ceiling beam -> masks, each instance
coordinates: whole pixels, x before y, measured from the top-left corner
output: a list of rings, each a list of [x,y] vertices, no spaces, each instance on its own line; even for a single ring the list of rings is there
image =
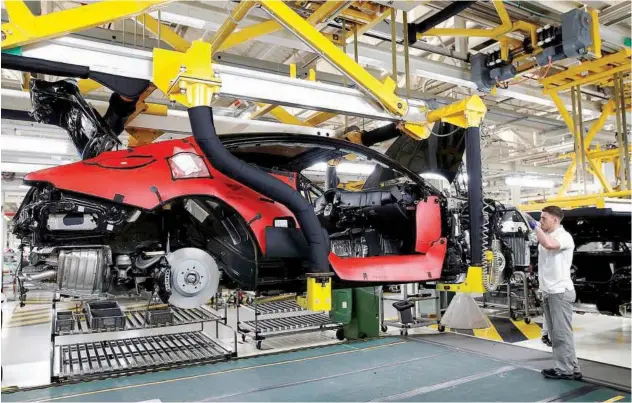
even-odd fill
[[[222,24],[226,17],[226,10],[210,6],[200,7],[188,4],[174,3],[162,9],[161,15],[163,20],[215,32]],[[411,74],[438,80],[469,88],[476,89],[476,84],[471,80],[471,71],[446,64],[416,57],[410,57],[410,64]],[[360,43],[358,47],[360,64],[367,64],[388,69],[392,68],[392,56],[389,44],[386,48]],[[537,104],[549,106],[556,106],[549,98],[543,97],[540,89],[523,85],[516,85],[506,89],[498,89],[498,95],[518,99]],[[283,30],[257,38],[259,42],[311,52],[310,48],[289,32]],[[256,16],[261,14],[261,10],[254,9],[244,19],[244,26],[250,23],[259,23],[266,19]],[[594,102],[582,102],[586,114],[593,113],[601,111],[601,104]],[[399,72],[403,72],[404,64],[404,55],[399,53],[397,63]],[[570,107],[572,106],[570,97],[563,97],[564,102]],[[349,48],[348,55],[353,58],[353,50]]]

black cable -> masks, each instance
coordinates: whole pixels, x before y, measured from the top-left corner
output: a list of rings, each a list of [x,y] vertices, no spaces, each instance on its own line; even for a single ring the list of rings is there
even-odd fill
[[[455,130],[449,133],[445,134],[439,134],[431,130],[431,133],[436,136],[439,137],[447,137],[452,135],[461,130],[463,130],[463,128],[457,127]]]
[[[149,309],[151,302],[154,296],[156,290],[156,286],[154,286],[152,292],[152,293],[149,299],[144,317],[143,327],[144,326],[145,326],[147,322]]]

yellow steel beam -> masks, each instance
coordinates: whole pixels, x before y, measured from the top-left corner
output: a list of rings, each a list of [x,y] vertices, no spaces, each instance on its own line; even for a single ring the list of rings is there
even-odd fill
[[[289,124],[297,124],[304,125],[301,121],[294,117],[281,107],[272,105],[258,104],[263,108],[252,115],[251,120],[270,112],[281,122]],[[183,38],[168,27],[160,27],[160,37],[175,50],[179,52],[185,52],[190,48],[191,43]],[[159,21],[148,15],[143,15],[138,24],[144,25],[151,32],[157,35],[159,30]],[[235,19],[242,19],[246,14],[248,9],[255,4],[251,3],[249,7],[243,6],[239,9],[236,8],[233,13]],[[146,113],[148,106],[143,103],[139,103],[139,107],[133,116],[128,119],[128,122],[140,113]],[[220,37],[217,36],[212,40],[217,41],[221,40],[224,35],[231,34],[226,30],[230,29],[224,23],[224,32],[220,34]],[[294,70],[297,68],[294,64]]]
[[[620,157],[620,153],[619,155],[620,150],[617,148],[609,150],[601,150],[589,152],[587,155],[591,158],[598,159],[603,159],[612,160]],[[628,148],[628,153],[632,154],[632,146],[631,144]]]
[[[211,41],[211,51],[216,52],[236,28],[238,24],[246,15],[251,8],[255,5],[255,1],[244,0],[239,3],[231,13],[231,14],[217,31]]]
[[[141,113],[150,115],[159,116],[167,116],[168,112],[168,107],[167,105],[152,103],[145,103]]]
[[[153,49],[153,82],[158,89],[168,96],[170,100],[188,107],[204,105],[210,105],[214,95],[221,86],[221,82],[214,76],[211,60],[211,44],[201,41],[194,41],[189,49],[184,53],[157,48]]]
[[[27,72],[23,72],[22,75],[22,90],[25,91],[30,91],[30,84],[31,74]]]
[[[305,123],[311,126],[317,126],[334,117],[338,115],[337,114],[329,112],[316,112],[308,117],[305,121]]]
[[[628,190],[624,191],[619,191],[587,195],[576,196],[551,199],[543,202],[533,203],[529,203],[517,206],[518,209],[527,212],[538,211],[543,209],[545,206],[556,205],[563,208],[574,208],[588,206],[604,207],[606,198],[628,198],[632,196],[632,191]]]
[[[615,149],[604,150],[600,149],[592,150],[586,150],[586,156],[595,159],[604,159],[611,160],[619,157],[619,148],[613,148]],[[575,152],[561,155],[560,158],[561,159],[575,158]],[[628,153],[632,153],[632,144],[628,149]]]
[[[381,22],[385,20],[391,13],[385,11],[380,14],[376,16],[369,22],[365,24],[358,27],[357,32],[358,37],[362,35],[368,31],[372,29]],[[345,36],[345,41],[350,42],[348,41],[353,40],[354,35],[352,30]]]
[[[249,26],[238,31],[229,35],[221,42],[213,43],[213,51],[218,50],[225,50],[238,45],[254,38],[278,31],[282,29],[282,25],[276,21],[267,21],[262,23]],[[282,123],[306,126],[312,126],[312,124],[300,120],[292,115],[283,108],[279,106],[262,104],[258,104],[261,108],[251,116],[251,119],[255,119],[268,113],[270,113]],[[340,10],[344,5],[337,1],[331,0],[325,2],[310,15],[307,20],[310,24],[314,25],[320,23],[334,13]],[[290,72],[291,77],[296,77],[296,66],[294,65]],[[231,32],[236,28],[233,26]],[[232,27],[227,26],[226,30]],[[310,80],[312,75],[310,70]],[[222,27],[229,22],[228,20]],[[241,18],[246,15],[244,13]]]
[[[133,121],[139,114],[144,113],[148,113],[151,107],[151,112],[150,114],[166,116],[167,115],[168,107],[165,105],[155,105],[155,106],[145,103],[145,100],[155,91],[156,87],[152,83],[139,97],[136,104],[136,108],[134,112],[130,115],[126,121],[126,125]]]
[[[482,100],[478,95],[474,95],[463,100],[432,111],[428,113],[427,118],[428,123],[432,123],[440,121],[447,122],[463,128],[480,126],[482,119],[487,111],[486,107]]]
[[[308,22],[303,19],[283,2],[271,0],[263,0],[259,3],[278,21],[311,47],[316,50],[329,62],[335,66],[367,92],[381,103],[385,109],[399,116],[404,116],[408,110],[408,105],[406,101],[395,94],[396,84],[389,76],[383,84],[364,69],[364,68],[354,61],[335,45],[326,38]]]
[[[592,124],[589,130],[585,139],[585,148],[588,149],[590,145],[597,133],[602,129],[605,124],[607,120],[616,110],[616,106],[614,100],[610,100],[604,107],[600,116],[597,121]]]
[[[572,181],[575,174],[576,168],[576,160],[574,157],[571,163],[564,174],[563,183],[561,187],[558,192],[557,197],[563,197],[566,193]]]
[[[303,126],[310,126],[290,113],[282,107],[278,106],[272,109],[269,113],[282,123]]]
[[[576,137],[575,128],[574,122],[572,117],[566,109],[564,103],[560,97],[556,92],[549,94],[550,95],[558,110],[563,119],[570,130],[574,137]]]
[[[267,114],[273,109],[277,106],[275,105],[261,103],[257,103],[258,108],[250,117],[251,120],[254,120]]]
[[[279,22],[272,20],[245,27],[236,32],[232,33],[219,47],[216,51],[223,51],[258,37],[279,31],[283,28]],[[317,24],[321,22],[338,10],[341,6],[340,2],[333,0],[329,0],[324,3],[309,16],[307,20],[312,24]]]
[[[159,21],[148,14],[143,14],[137,21],[139,25],[144,26],[150,32],[157,36],[160,32],[160,39],[179,52],[185,52],[190,46],[190,42],[184,39],[169,27],[163,25],[161,26]]]
[[[517,21],[513,23],[512,30],[517,31],[522,31],[528,33],[530,37],[532,46],[533,46],[535,52],[539,53],[540,48],[541,47],[537,46],[538,41],[537,36],[537,31],[538,27],[531,23],[523,21]]]
[[[60,37],[75,32],[95,27],[118,19],[131,17],[142,13],[146,13],[158,6],[167,3],[163,0],[149,0],[145,1],[132,1],[116,2],[104,1],[85,5],[65,10],[38,16],[33,15],[23,1],[8,1],[4,2],[9,21],[2,24],[2,39],[1,46],[3,50],[25,45],[48,39]]]
[[[434,28],[422,33],[417,33],[417,39],[420,40],[424,37],[429,36],[462,36],[479,37],[496,38],[511,32],[514,27],[504,5],[502,0],[494,0],[493,2],[497,12],[501,20],[502,24],[492,29],[476,29],[454,28]]]
[[[579,79],[574,79],[564,84],[558,86],[546,85],[543,94],[549,94],[570,89],[571,87],[584,85],[597,84],[603,84],[611,81],[614,74],[621,72],[630,71],[630,65],[622,65],[594,74],[589,74],[583,78]]]
[[[258,37],[273,33],[282,29],[281,25],[276,21],[271,20],[245,27],[231,34],[220,46],[216,51],[223,51],[231,48]]]
[[[598,14],[598,10],[589,7],[588,11],[592,18],[591,33],[593,44],[589,48],[597,59],[601,58],[602,56],[601,48],[602,42],[600,35],[600,26]]]
[[[90,92],[102,87],[102,84],[90,79],[82,79],[78,81],[78,85],[80,92],[85,94],[86,93]]]
[[[586,62],[550,76],[539,80],[541,84],[545,86],[545,91],[561,91],[576,85],[586,85],[606,78],[615,74],[615,72],[630,70],[631,49],[626,48],[618,52],[589,62]],[[595,74],[591,72],[599,71]],[[558,87],[553,87],[553,85],[558,85]]]
[[[136,147],[149,144],[162,135],[163,133],[162,131],[147,129],[129,128],[126,130],[129,134],[128,147]]]
[[[507,37],[501,37],[499,39],[501,54],[501,59],[505,61],[508,61],[509,57],[509,41]]]
[[[613,192],[612,188],[603,174],[599,166],[594,159],[590,158],[587,158],[587,161],[591,169],[592,173],[599,181],[606,192],[609,193]]]

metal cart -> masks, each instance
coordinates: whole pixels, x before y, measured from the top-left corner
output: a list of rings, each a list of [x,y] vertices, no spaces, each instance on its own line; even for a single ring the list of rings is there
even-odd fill
[[[484,308],[496,308],[500,309],[495,313],[501,315],[505,314],[513,320],[519,320],[523,319],[526,324],[531,323],[533,317],[541,314],[541,298],[535,285],[530,282],[526,273],[522,271],[515,271],[509,281],[501,285],[493,292],[483,294],[479,301],[479,305]]]
[[[237,305],[237,331],[245,343],[248,336],[256,343],[257,349],[261,349],[263,341],[268,338],[285,335],[339,329],[342,325],[331,321],[327,312],[312,312],[301,307],[295,302],[296,295],[285,295],[280,297],[268,298],[254,298],[251,304],[245,305],[241,303]],[[242,307],[254,313],[254,320],[240,321],[240,311]]]
[[[402,286],[402,296],[394,297],[386,296],[382,293],[380,304],[380,318],[382,319],[381,330],[386,333],[388,326],[399,328],[401,335],[407,335],[409,329],[431,326],[436,324],[440,332],[445,331],[445,326],[440,323],[441,315],[440,298],[438,294],[435,296],[429,292],[420,292],[409,295],[406,291],[406,286]],[[384,314],[384,305],[385,301],[408,302],[414,304],[412,320],[406,323],[402,323],[400,314],[399,320],[386,320]],[[435,312],[434,316],[430,315],[422,316],[418,311],[416,302],[426,301],[433,300],[434,304]]]
[[[237,333],[227,325],[226,307],[222,313],[207,306],[190,309],[168,308],[171,312],[171,323],[152,324],[147,321],[147,309],[122,310],[125,317],[124,327],[120,328],[92,329],[86,319],[86,315],[80,311],[58,310],[56,304],[60,300],[56,297],[53,304],[53,316],[51,326],[51,382],[62,382],[90,380],[141,372],[147,372],[226,360],[237,356]],[[234,335],[234,345],[230,346],[219,339],[219,324],[231,329]],[[214,322],[216,326],[216,338],[211,338],[205,331],[204,323]]]

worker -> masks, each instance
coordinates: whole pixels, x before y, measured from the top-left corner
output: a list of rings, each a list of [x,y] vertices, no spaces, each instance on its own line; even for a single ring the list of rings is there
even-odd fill
[[[542,343],[549,347],[552,347],[552,343],[550,338],[549,336],[545,314],[543,312],[543,320],[541,332],[541,339]]]
[[[575,289],[571,277],[571,267],[575,245],[572,237],[562,226],[563,213],[560,207],[554,206],[547,206],[542,211],[539,223],[528,215],[529,226],[535,231],[538,243],[538,272],[540,288],[543,296],[544,318],[546,326],[552,345],[555,367],[543,370],[542,374],[547,378],[556,379],[581,379],[582,375],[576,356],[572,326],[572,307],[576,297]]]

